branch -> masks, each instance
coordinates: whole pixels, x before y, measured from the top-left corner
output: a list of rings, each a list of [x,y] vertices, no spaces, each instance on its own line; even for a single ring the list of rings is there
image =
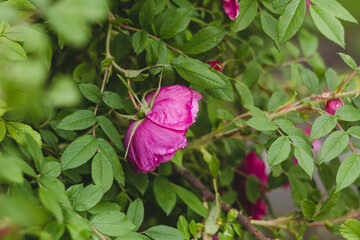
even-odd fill
[[[104,92],[104,90],[106,82],[108,75],[109,69],[110,71],[111,64],[110,64],[106,67],[104,76],[101,89],[101,94],[105,93]],[[96,116],[99,105],[100,104],[97,104],[94,110],[94,115]],[[95,136],[95,123],[93,126],[93,136]]]
[[[346,85],[358,72],[359,71],[356,70],[359,70],[360,70],[360,66],[355,70],[354,70],[350,76],[345,80],[337,91],[336,93],[337,93],[341,92]]]
[[[356,95],[360,94],[360,90],[345,92],[334,95],[330,92],[324,93],[324,95],[328,94],[330,96],[327,98],[320,98],[316,99],[311,102],[303,103],[305,104],[299,105],[302,101],[299,101],[293,104],[283,108],[281,111],[278,111],[268,115],[268,119],[273,119],[281,117],[286,115],[292,112],[299,112],[309,110],[315,110],[309,104],[315,105],[333,99],[347,97]],[[242,129],[247,126],[246,125],[239,127],[234,128],[225,132],[223,131],[238,119],[248,116],[251,116],[251,112],[247,112],[240,115],[236,117],[222,128],[222,129],[214,131],[201,137],[200,138],[189,143],[189,145],[185,149],[185,153],[193,149],[197,149],[198,147],[216,140],[224,138],[231,137],[237,134]],[[314,96],[311,96],[304,99],[309,99],[314,98]]]
[[[173,164],[173,166],[174,170],[184,177],[188,182],[192,184],[203,197],[204,198],[209,201],[213,201],[215,200],[215,196],[210,190],[206,188],[200,180],[193,175],[190,171],[183,167],[184,168],[179,168],[177,165]],[[260,240],[264,240],[268,239],[252,224],[251,224],[250,220],[239,212],[236,219],[241,224],[252,234],[258,239]],[[222,208],[225,212],[229,212],[232,208],[231,206],[226,203],[222,201],[221,204]]]

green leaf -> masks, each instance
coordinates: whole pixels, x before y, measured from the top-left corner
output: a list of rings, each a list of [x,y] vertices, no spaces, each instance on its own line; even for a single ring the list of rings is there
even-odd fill
[[[337,131],[333,133],[325,140],[325,141],[322,147],[320,155],[320,163],[323,163],[332,160],[337,157],[344,151],[347,146],[349,142],[349,135],[345,132],[341,131]]]
[[[182,163],[183,157],[182,152],[180,149],[176,151],[174,155],[174,156],[171,161],[177,165],[177,166],[181,168],[182,167]]]
[[[341,19],[349,22],[358,23],[356,19],[340,4],[335,0],[311,0],[312,2],[318,6],[323,9],[330,14],[331,14]]]
[[[251,175],[246,179],[245,187],[246,193],[247,198],[249,199],[251,203],[255,204],[259,198],[261,194],[260,188],[259,187],[258,180],[255,176]]]
[[[2,55],[10,60],[18,61],[21,60],[26,60],[27,58],[26,52],[25,52],[23,48],[20,44],[5,37],[0,36],[0,40],[1,52]]]
[[[349,240],[360,239],[360,223],[358,220],[354,219],[348,219],[340,226],[340,230],[341,234],[345,239]]]
[[[53,30],[61,37],[61,41],[71,44],[72,46],[79,47],[84,46],[91,38],[91,28],[90,24],[92,24],[106,19],[108,12],[108,8],[106,3],[102,0],[92,0],[91,2],[86,0],[77,0],[75,3],[71,0],[61,0],[63,1],[58,1],[51,5],[51,7],[42,10],[46,18],[46,22],[48,22],[52,30]]]
[[[338,76],[336,72],[336,71],[331,68],[328,68],[325,74],[325,78],[327,86],[329,90],[329,91],[333,91],[339,84]]]
[[[73,200],[73,206],[75,210],[80,211],[85,211],[95,206],[101,199],[103,195],[103,189],[102,185],[88,185],[88,186],[79,190],[75,192],[71,199]]]
[[[185,239],[189,240],[191,236],[189,230],[189,226],[188,222],[185,217],[181,215],[178,220],[177,223],[177,229],[182,232],[182,233],[185,237]]]
[[[340,194],[339,192],[330,191],[328,199],[325,201],[320,210],[318,214],[313,218],[315,222],[316,221],[323,221],[327,219],[332,212],[332,210],[337,204],[339,200]]]
[[[129,180],[136,189],[143,195],[147,189],[149,184],[149,178],[147,174],[135,174],[133,170],[129,168],[127,168],[126,174],[127,180]]]
[[[236,32],[241,31],[247,28],[252,22],[256,16],[257,10],[257,1],[255,0],[241,0],[239,4],[240,9],[241,9],[239,14],[234,21],[231,22],[230,27],[232,32]]]
[[[284,136],[281,136],[273,142],[269,149],[268,153],[267,158],[268,163],[270,166],[271,167],[284,161],[287,159],[291,150],[289,138]]]
[[[315,120],[311,129],[310,135],[310,139],[312,139],[312,140],[320,138],[326,135],[332,130],[336,127],[337,119],[332,115],[328,114],[324,114]]]
[[[330,40],[338,44],[342,47],[344,48],[345,46],[344,33],[344,29],[340,21],[332,14],[328,12],[320,7],[312,5],[309,9],[310,9],[310,13],[312,18],[315,25],[322,34]]]
[[[58,129],[69,130],[82,130],[90,127],[96,123],[97,121],[95,116],[93,112],[88,110],[79,110],[67,116],[63,119],[61,121],[58,125],[57,127]]]
[[[357,65],[356,61],[349,55],[342,53],[338,53],[344,62],[352,69],[356,71],[358,66]]]
[[[318,93],[319,91],[319,80],[315,73],[308,69],[301,66],[298,69],[300,77],[305,85],[309,90],[312,93]]]
[[[360,126],[354,126],[350,128],[347,130],[347,133],[354,137],[358,139],[360,139]]]
[[[307,200],[308,199],[303,199],[300,204],[303,214],[307,220],[311,220],[314,215],[316,210],[316,206],[313,201]]]
[[[311,57],[315,53],[318,48],[318,38],[314,35],[303,29],[299,32],[298,37],[302,51],[305,57]]]
[[[245,69],[243,76],[242,82],[249,88],[251,88],[256,84],[259,79],[261,72],[259,66],[259,65],[256,61],[252,61],[250,62],[249,62]]]
[[[270,120],[266,118],[256,117],[254,117],[252,118],[246,122],[246,124],[255,129],[259,131],[275,131],[277,128],[275,123],[274,123]]]
[[[112,108],[119,109],[120,109],[124,108],[124,104],[121,98],[117,93],[110,91],[105,91],[103,94],[102,99],[106,105]]]
[[[168,39],[175,36],[176,35],[186,29],[190,22],[190,16],[192,9],[188,8],[171,8],[165,12],[163,17],[162,22],[159,33],[160,33],[160,37],[163,39]]]
[[[213,48],[219,44],[222,40],[225,34],[223,30],[219,28],[211,26],[204,28],[199,31],[195,34],[192,37],[189,41],[184,44],[183,50],[186,54],[190,54],[194,55],[202,53],[207,51]]]
[[[268,103],[268,111],[270,112],[274,112],[283,106],[287,103],[289,98],[287,94],[285,92],[281,91],[277,91],[272,94]]]
[[[295,146],[294,157],[297,159],[300,166],[309,176],[311,179],[315,169],[314,164],[314,159],[313,154],[311,151],[311,150],[303,148],[302,146],[297,146],[299,145]]]
[[[335,116],[336,117],[341,120],[354,122],[355,121],[359,121],[360,119],[360,110],[352,106],[348,105],[344,105],[336,111]]]
[[[265,11],[261,11],[261,16],[260,14],[262,28],[266,35],[267,35],[272,39],[278,49],[280,45],[279,40],[278,28],[277,30],[278,23],[277,19],[276,19],[271,15]]]
[[[99,145],[97,140],[94,136],[90,135],[86,135],[81,137],[77,139],[68,146],[63,153],[61,157],[62,170],[63,169],[64,170],[78,167],[87,162],[95,153]]]
[[[152,24],[154,19],[155,9],[155,5],[154,0],[145,0],[141,6],[139,13],[139,21],[142,27],[146,29],[147,28],[149,28]]]
[[[346,157],[346,158],[342,164],[341,164],[336,176],[336,185],[337,183],[336,191],[339,191],[347,187],[353,183],[359,176],[360,170],[360,155],[355,153],[353,153]]]
[[[273,0],[273,6],[274,8],[278,8],[283,6],[287,4],[289,1],[292,1],[290,0]]]
[[[144,218],[144,206],[142,202],[139,198],[138,198],[133,201],[130,204],[127,211],[127,216],[130,221],[136,226],[133,230],[135,231],[138,230],[142,223]]]
[[[165,178],[161,177],[156,177],[154,182],[153,189],[156,200],[159,205],[163,210],[166,214],[167,216],[170,214],[176,203],[176,195],[174,186]]]
[[[117,155],[115,151],[109,143],[105,140],[101,138],[98,139],[99,144],[99,148],[100,152],[107,156],[107,158],[109,161],[112,167],[113,175],[116,181],[122,185],[124,186],[125,184],[125,179],[123,169],[121,165],[120,160]]]
[[[109,212],[104,212],[97,215],[91,220],[92,225],[98,230],[102,233],[105,234],[112,236],[123,236],[135,229],[135,225],[128,220],[124,213],[120,212],[111,211]]]
[[[49,161],[51,162],[46,162],[42,167],[42,174],[49,177],[58,177],[61,173],[61,164],[59,162],[53,161]]]
[[[118,131],[113,124],[107,117],[103,116],[99,116],[98,115],[97,120],[102,129],[109,138],[115,145],[118,149],[124,152],[124,146],[121,138],[118,132]]]
[[[205,232],[209,234],[210,235],[215,235],[218,230],[220,226],[219,222],[218,224],[218,219],[220,218],[221,210],[220,204],[217,204],[217,201],[214,201],[211,205],[209,215],[206,220],[205,225]]]
[[[149,42],[149,37],[147,32],[145,31],[141,31],[134,33],[134,35],[132,37],[132,45],[135,52],[138,56],[141,52],[143,52],[147,46]]]
[[[41,137],[39,133],[35,131],[28,125],[22,123],[16,122],[6,122],[5,125],[6,123],[7,130],[11,137],[19,144],[23,146],[27,145],[26,144],[25,133],[26,133],[33,137],[39,146],[43,145],[42,144]]]
[[[64,219],[63,213],[61,208],[59,204],[52,194],[44,188],[40,187],[42,188],[39,188],[39,197],[42,203],[45,207],[48,210],[53,214],[59,223],[62,223]]]
[[[174,228],[167,226],[162,225],[158,225],[150,228],[145,231],[145,234],[153,239],[160,240],[184,240],[184,237],[180,231]]]
[[[83,83],[84,84],[79,84],[79,87],[82,94],[83,94],[85,98],[94,103],[99,104],[101,100],[101,93],[100,88],[93,84]]]
[[[121,211],[121,207],[117,204],[112,202],[102,201],[101,201],[93,207],[88,210],[89,213],[94,214],[92,215],[99,214],[105,212],[114,211],[119,212]]]
[[[176,194],[177,194],[180,199],[194,211],[203,217],[206,217],[208,214],[208,210],[204,207],[202,203],[196,196],[196,195],[191,192],[187,190],[182,187],[175,185]]]
[[[292,37],[294,36],[301,26],[305,17],[306,11],[306,4],[305,0],[294,0],[287,4],[287,5],[279,18],[278,22],[278,26],[279,40],[281,44],[285,43],[287,41]]]
[[[253,97],[251,93],[251,92],[247,86],[248,85],[243,84],[242,82],[236,81],[235,87],[238,92],[240,96],[242,105],[246,108],[251,107],[249,106],[254,106],[254,102]]]
[[[71,207],[70,201],[69,200],[65,192],[65,187],[63,183],[57,178],[53,177],[47,177],[45,176],[41,178],[41,183],[47,191],[51,192],[50,193],[62,206]]]
[[[180,76],[189,82],[201,87],[208,88],[226,88],[227,86],[221,78],[215,73],[209,70],[208,67],[196,60],[189,58],[185,58],[181,57],[173,60],[172,63]]]
[[[113,181],[113,174],[112,167],[106,155],[100,152],[101,153],[97,153],[93,159],[91,167],[91,174],[93,181],[96,185],[102,185],[104,193],[108,191],[112,185]]]
[[[6,132],[6,126],[4,121],[0,118],[0,142],[3,141],[4,137],[5,139],[6,134],[7,130]]]

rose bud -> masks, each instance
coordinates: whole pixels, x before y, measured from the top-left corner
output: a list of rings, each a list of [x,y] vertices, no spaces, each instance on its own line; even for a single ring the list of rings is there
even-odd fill
[[[326,112],[332,115],[335,115],[336,110],[343,106],[344,105],[341,99],[331,99],[333,100],[328,100],[325,104],[324,102],[324,106],[326,110]]]
[[[211,66],[211,68],[217,71],[221,72],[223,71],[223,67],[220,61],[210,61],[206,62]]]

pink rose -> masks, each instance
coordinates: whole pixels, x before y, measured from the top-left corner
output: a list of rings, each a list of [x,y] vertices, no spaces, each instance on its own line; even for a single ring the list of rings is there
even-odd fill
[[[221,72],[223,71],[223,67],[220,61],[210,61],[206,62],[211,66],[211,68],[217,71]]]
[[[344,105],[341,99],[331,99],[333,100],[328,100],[325,104],[324,102],[324,106],[326,110],[326,112],[332,115],[335,115],[336,110],[343,106]]]
[[[246,182],[246,178],[240,175],[237,175],[235,180],[236,188],[239,194],[240,201],[248,215],[251,215],[253,219],[261,219],[261,217],[266,215],[266,204],[261,195],[259,198],[255,204],[254,204],[247,198],[245,193],[246,191],[245,186]],[[267,185],[268,177],[265,171],[265,164],[263,160],[257,157],[255,152],[250,152],[245,158],[243,163],[238,167],[238,170],[248,175],[253,175],[257,177],[261,182]],[[262,192],[265,192],[265,189],[263,187],[259,187]]]
[[[145,118],[141,121],[132,121],[129,126],[125,138],[125,146],[127,149],[134,126],[138,122],[140,122],[135,131],[131,139],[127,157],[130,164],[136,173],[152,171],[161,163],[171,160],[178,149],[183,148],[187,145],[186,132],[190,126],[194,123],[199,109],[198,101],[202,98],[201,94],[184,86],[178,85],[174,85],[161,88],[154,100],[150,111],[145,114]],[[145,98],[147,103],[151,103],[150,102],[155,93],[154,91]]]
[[[223,4],[223,8],[225,12],[229,17],[232,21],[233,20],[239,15],[240,9],[238,2],[238,0],[222,0]]]

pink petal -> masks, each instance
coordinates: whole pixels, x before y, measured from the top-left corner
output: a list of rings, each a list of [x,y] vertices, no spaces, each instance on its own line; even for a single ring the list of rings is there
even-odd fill
[[[238,0],[222,0],[223,2],[223,8],[225,12],[229,17],[232,21],[233,20],[239,15],[240,9],[238,2]]]
[[[182,131],[174,130],[162,127],[148,119],[144,119],[140,124],[135,131],[131,141],[128,153],[128,159],[130,164],[137,173],[141,171],[144,172],[153,171],[160,163],[170,161],[177,149],[187,147],[186,131]],[[135,122],[133,120],[129,126],[125,138],[125,147],[127,147]]]
[[[146,114],[146,117],[151,120],[155,123],[159,125],[170,129],[179,130],[187,130],[195,121],[196,116],[199,109],[198,101],[202,98],[201,94],[184,86],[178,85],[174,85],[172,86],[162,87],[160,90],[153,103],[152,109]],[[149,102],[155,93],[153,92],[146,97],[146,101]]]
[[[223,72],[223,67],[220,61],[210,61],[206,62],[211,66],[211,68],[217,71],[222,72]]]

